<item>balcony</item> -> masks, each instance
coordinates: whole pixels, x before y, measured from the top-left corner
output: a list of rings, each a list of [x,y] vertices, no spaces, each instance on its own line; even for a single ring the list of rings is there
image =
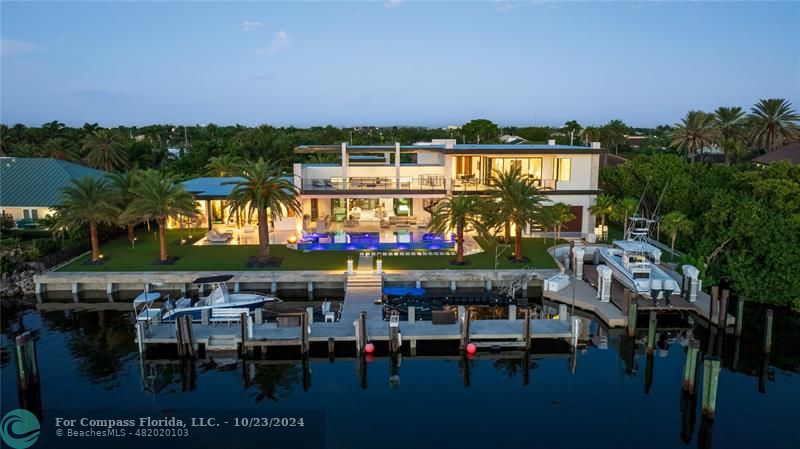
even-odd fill
[[[322,178],[302,179],[302,191],[361,191],[370,192],[383,191],[445,191],[445,177],[440,175],[421,175],[414,177],[350,177],[346,179],[339,177]]]
[[[462,175],[453,180],[453,192],[480,192],[490,190],[494,187],[485,183],[484,180],[476,176]],[[552,179],[533,179],[534,183],[540,190],[556,190],[556,180]]]

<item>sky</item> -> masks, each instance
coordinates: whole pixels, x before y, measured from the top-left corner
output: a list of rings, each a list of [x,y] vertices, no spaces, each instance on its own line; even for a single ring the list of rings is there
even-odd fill
[[[0,2],[0,122],[36,126],[56,119],[72,126],[96,122],[103,126],[154,124],[244,124],[361,126],[365,125],[446,126],[484,117],[502,125],[559,125],[574,119],[585,125],[598,125],[616,117],[635,127],[674,124],[690,109],[712,110],[719,106],[750,107],[761,98],[784,97],[800,108],[800,2],[504,2],[421,2],[388,0],[365,2],[66,2]]]

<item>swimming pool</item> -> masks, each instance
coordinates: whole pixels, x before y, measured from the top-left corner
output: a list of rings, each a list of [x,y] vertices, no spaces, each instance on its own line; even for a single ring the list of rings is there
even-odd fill
[[[456,246],[453,234],[446,237],[440,234],[430,233],[419,234],[408,231],[398,231],[393,233],[394,241],[381,240],[381,234],[377,232],[327,233],[310,235],[312,241],[298,244],[298,249],[302,251],[365,250],[378,250],[382,251],[403,250],[439,250],[452,249]]]

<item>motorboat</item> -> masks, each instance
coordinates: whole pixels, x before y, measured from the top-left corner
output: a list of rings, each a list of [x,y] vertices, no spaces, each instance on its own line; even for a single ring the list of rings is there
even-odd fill
[[[213,310],[231,308],[254,310],[261,308],[265,303],[281,301],[277,297],[257,292],[229,292],[226,283],[234,276],[230,275],[216,275],[218,276],[201,277],[196,279],[192,282],[202,287],[200,291],[205,291],[207,286],[211,288],[208,296],[186,297],[175,300],[168,296],[164,297],[160,308],[152,305],[163,296],[159,292],[150,292],[149,285],[159,285],[154,283],[145,284],[145,291],[134,299],[134,307],[138,321],[152,321],[158,318],[162,321],[175,321],[179,316],[191,315],[193,321],[201,321],[203,317],[203,310],[208,311],[208,317],[212,316]]]
[[[636,293],[654,300],[665,299],[669,305],[669,299],[673,293],[680,293],[679,284],[659,266],[661,254],[661,250],[649,243],[648,239],[650,226],[656,221],[650,219],[636,216],[630,218],[631,222],[625,240],[613,240],[613,246],[600,249],[600,257],[612,271],[613,277],[627,288]]]

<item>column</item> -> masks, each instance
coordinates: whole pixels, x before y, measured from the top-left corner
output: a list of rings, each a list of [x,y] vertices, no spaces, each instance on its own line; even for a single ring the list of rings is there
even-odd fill
[[[395,146],[395,159],[396,181],[396,187],[399,191],[400,187],[400,143],[396,141]]]
[[[349,161],[347,149],[347,142],[343,142],[341,145],[342,170],[342,177],[344,185],[343,186],[345,189],[349,185],[348,180],[348,169]]]

